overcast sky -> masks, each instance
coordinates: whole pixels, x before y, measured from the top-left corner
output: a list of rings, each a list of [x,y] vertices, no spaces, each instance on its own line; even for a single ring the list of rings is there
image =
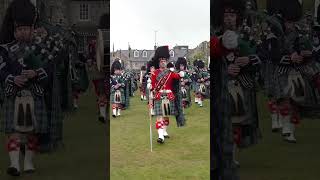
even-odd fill
[[[189,45],[190,48],[194,48],[203,41],[209,41],[210,35],[210,0],[111,0],[110,10],[111,22],[111,51],[114,42],[114,50],[124,49],[128,49],[128,44],[129,42],[132,49],[153,49],[155,42],[155,31],[157,31],[157,45],[169,45],[170,48],[176,45]]]

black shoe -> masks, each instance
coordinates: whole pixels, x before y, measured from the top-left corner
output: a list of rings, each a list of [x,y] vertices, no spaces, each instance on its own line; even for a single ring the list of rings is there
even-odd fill
[[[273,131],[271,132],[275,133],[279,132],[280,129],[279,128],[275,128],[271,130]]]
[[[240,163],[238,161],[234,161],[235,166],[238,168],[240,168]]]
[[[31,170],[24,170],[24,173],[28,174],[32,174],[36,172],[35,171],[34,169],[29,169]]]
[[[103,118],[105,117],[100,116],[98,120],[103,123],[106,123],[105,119]]]
[[[164,138],[171,138],[169,137],[171,136],[168,135],[164,136]]]
[[[9,167],[7,170],[7,174],[13,176],[20,176],[20,172],[15,168],[13,167]]]
[[[163,144],[164,143],[164,139],[158,138],[157,142],[160,144]]]
[[[112,115],[112,117],[116,118],[116,115]]]
[[[285,139],[283,140],[289,143],[296,144],[298,142],[295,140],[291,140]]]
[[[290,136],[290,133],[282,133],[282,136],[285,137]]]

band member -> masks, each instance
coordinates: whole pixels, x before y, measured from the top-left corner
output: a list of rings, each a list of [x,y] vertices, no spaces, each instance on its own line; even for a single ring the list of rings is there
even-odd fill
[[[294,23],[300,20],[302,13],[302,6],[299,1],[283,1],[281,4],[280,11],[284,20],[283,26],[285,34],[278,43],[277,51],[274,53],[278,54],[277,63],[273,76],[274,82],[274,95],[276,102],[278,113],[278,118],[282,125],[282,135],[284,136],[284,140],[291,143],[296,143],[295,132],[295,126],[300,122],[300,118],[298,106],[304,105],[309,94],[307,90],[309,85],[308,78],[313,76],[309,64],[312,55],[310,41],[303,37],[306,36],[302,34]]]
[[[11,24],[14,25],[14,41],[0,46],[0,56],[1,62],[0,67],[0,79],[3,83],[5,88],[4,107],[4,115],[1,129],[6,134],[7,138],[6,146],[9,153],[10,161],[10,165],[7,171],[8,175],[16,176],[20,176],[20,166],[21,150],[24,149],[24,167],[23,171],[27,173],[31,173],[35,171],[33,160],[38,147],[38,138],[37,134],[46,133],[50,130],[47,116],[46,105],[44,97],[49,76],[50,69],[45,59],[42,59],[35,55],[34,50],[35,44],[34,37],[34,27],[36,20],[36,10],[33,4],[28,0],[17,0],[10,3],[7,13],[7,17],[10,16],[12,21]]]
[[[175,106],[176,94],[173,93],[173,89],[174,83],[179,83],[180,78],[184,76],[184,72],[180,72],[180,74],[170,71],[167,67],[168,60],[170,57],[169,50],[168,46],[162,46],[157,48],[155,53],[154,60],[154,64],[156,69],[154,73],[151,77],[151,84],[148,85],[148,88],[152,90],[154,94],[154,104],[156,119],[156,128],[158,131],[158,138],[157,143],[164,143],[165,139],[169,137],[167,130],[167,128],[169,125],[169,115],[176,115],[178,107]]]
[[[192,82],[191,77],[191,73],[190,75],[187,71],[187,61],[185,58],[181,57],[179,57],[177,61],[175,66],[177,71],[183,71],[185,72],[185,76],[182,78],[180,80],[182,99],[183,107],[186,108],[191,106],[191,87],[190,87]]]
[[[139,79],[140,85],[140,91],[141,101],[146,100],[146,82],[144,78],[146,71],[146,67],[144,66],[141,67],[140,76],[140,81]]]
[[[111,76],[110,80],[111,92],[111,98],[110,98],[112,105],[112,116],[115,117],[120,116],[122,107],[125,105],[125,80],[123,76],[122,75],[122,66],[119,60],[115,60],[111,67]]]
[[[278,46],[279,42],[283,36],[283,28],[274,22],[279,22],[277,23],[282,24],[282,19],[280,15],[272,15],[272,17],[264,22],[264,26],[261,30],[263,35],[261,35],[261,43],[258,45],[257,50],[260,58],[262,62],[262,69],[261,73],[263,78],[263,84],[266,94],[268,98],[268,108],[271,116],[272,128],[272,132],[277,132],[282,126],[281,121],[279,121],[278,110],[276,99],[274,96],[275,93],[273,91],[275,86],[274,84],[275,82],[273,76],[275,72],[276,67],[279,55],[277,51],[278,51],[279,47]],[[268,12],[265,13],[268,14]]]
[[[106,87],[107,86],[106,83],[108,84],[111,82],[104,82],[110,77],[106,77],[105,72],[102,72],[98,70],[98,68],[96,60],[98,59],[95,52],[96,42],[97,41],[92,41],[91,48],[94,53],[88,53],[91,54],[89,58],[94,61],[91,63],[93,64],[90,69],[90,73],[92,77],[91,77],[93,85],[97,99],[96,98],[99,115],[98,120],[103,123],[105,123],[107,116],[106,118],[107,100],[107,95],[109,91]]]
[[[147,70],[145,75],[144,78],[146,83],[144,88],[147,96],[148,102],[149,107],[151,115],[153,116],[155,115],[154,110],[154,93],[147,88],[147,84],[151,84],[151,76],[154,75],[155,70],[155,66],[152,64],[154,63],[153,59],[147,63],[147,67],[146,71]]]
[[[222,17],[220,27],[216,27],[216,36],[211,39],[211,45],[213,45],[211,52],[214,59],[214,75],[215,80],[214,85],[214,95],[216,99],[216,107],[219,114],[218,118],[220,126],[224,128],[221,131],[222,135],[220,140],[221,142],[222,161],[227,164],[224,168],[222,173],[229,171],[235,172],[235,166],[239,165],[235,157],[237,148],[245,148],[256,144],[260,135],[256,100],[255,85],[255,76],[260,60],[255,53],[255,48],[251,48],[248,44],[243,41],[238,30],[242,23],[242,19],[243,2],[237,1],[224,1],[221,8],[222,12],[215,14]],[[233,179],[236,173],[232,175],[223,174],[225,179]],[[233,131],[233,143],[231,135]]]
[[[203,61],[202,60],[198,60],[197,63],[198,71],[196,81],[197,85],[196,86],[196,94],[195,92],[196,99],[196,103],[201,107],[203,107],[203,102],[204,98],[209,97],[207,96],[209,85],[210,80],[209,82],[210,77],[208,73],[208,72],[205,71],[205,65]]]

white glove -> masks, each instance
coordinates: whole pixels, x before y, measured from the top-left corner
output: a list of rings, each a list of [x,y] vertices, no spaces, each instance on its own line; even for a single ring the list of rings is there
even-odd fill
[[[180,71],[179,73],[180,77],[184,77],[185,76],[185,72],[184,71]]]
[[[148,89],[151,89],[152,87],[151,83],[148,83],[147,86]]]
[[[147,83],[150,84],[151,83],[151,79],[149,78],[148,77]]]
[[[222,43],[225,48],[230,49],[234,49],[238,47],[238,37],[237,33],[233,31],[228,30],[223,34],[222,39]]]
[[[172,72],[174,71],[174,68],[172,67],[168,69]]]

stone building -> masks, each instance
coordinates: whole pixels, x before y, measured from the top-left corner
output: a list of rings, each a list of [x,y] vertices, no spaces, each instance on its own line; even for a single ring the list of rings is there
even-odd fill
[[[124,64],[125,68],[127,69],[140,70],[141,66],[146,65],[148,61],[150,61],[154,55],[155,51],[156,50],[148,50],[144,49],[142,50],[135,49],[131,50],[118,50],[114,52],[110,53],[112,54],[111,58],[111,62],[113,62],[115,58],[120,58]],[[188,55],[189,50],[188,46],[176,46],[169,50],[170,54],[170,58],[169,61],[172,62],[176,62],[179,56],[180,57],[187,57]]]

